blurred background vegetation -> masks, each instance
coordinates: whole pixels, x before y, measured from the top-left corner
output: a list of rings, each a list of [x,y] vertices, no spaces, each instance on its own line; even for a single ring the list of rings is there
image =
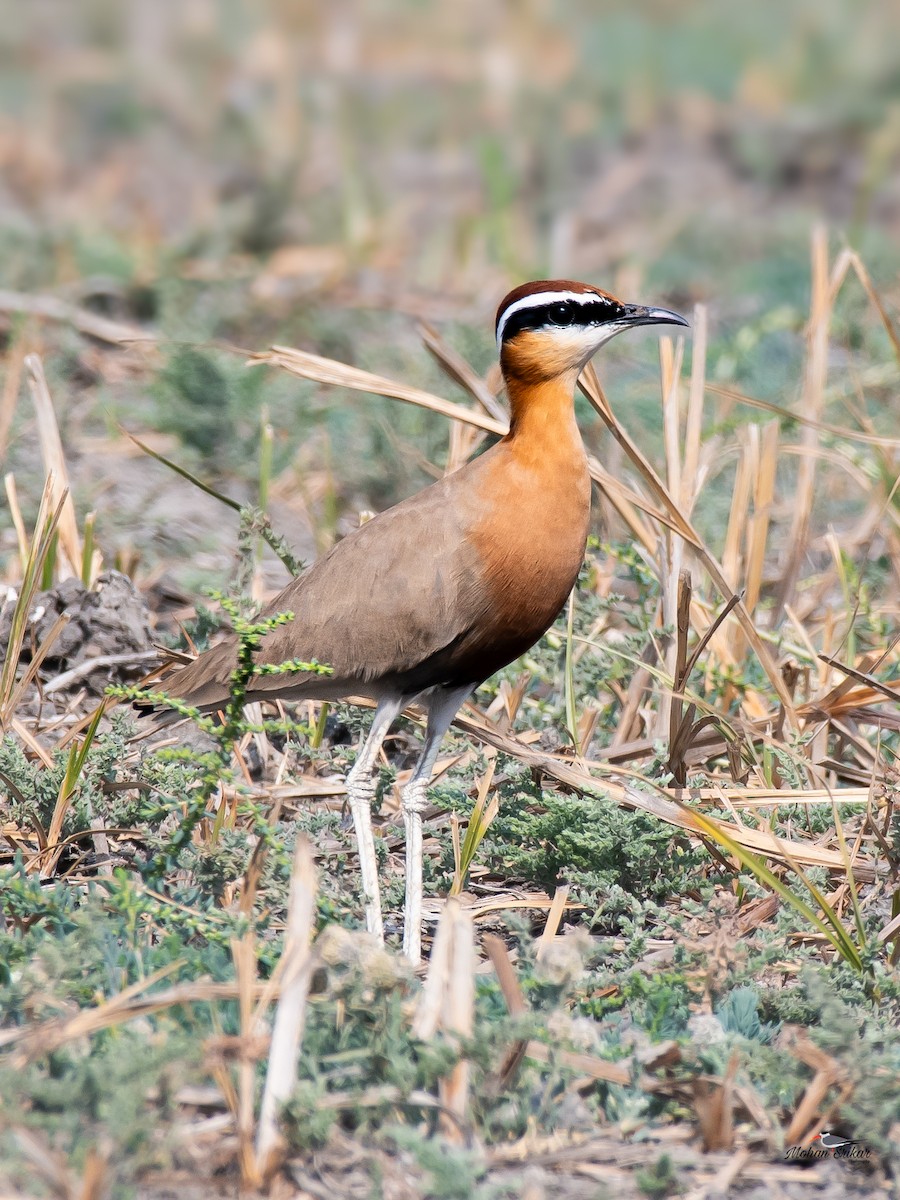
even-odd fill
[[[483,373],[493,364],[492,312],[507,288],[527,277],[569,276],[591,280],[634,300],[710,306],[712,378],[789,408],[798,398],[809,291],[809,233],[815,221],[827,222],[835,248],[846,239],[862,252],[887,303],[900,302],[900,4],[821,0],[591,2],[470,0],[344,0],[326,5],[288,0],[32,0],[0,21],[0,288],[47,295],[150,330],[156,340],[110,352],[59,326],[22,314],[8,295],[0,305],[7,363],[5,400],[0,408],[0,457],[16,475],[29,514],[37,504],[40,469],[30,408],[19,402],[16,363],[30,349],[44,354],[81,509],[100,508],[97,537],[107,559],[176,560],[175,572],[192,584],[227,570],[233,533],[157,465],[135,457],[118,432],[119,422],[238,494],[252,495],[262,408],[275,429],[273,508],[303,554],[324,546],[361,507],[382,507],[431,479],[445,460],[448,430],[443,419],[399,405],[248,370],[224,345],[253,350],[281,341],[460,397],[422,348],[417,321],[427,319]],[[600,368],[614,403],[636,433],[659,444],[656,339],[632,338],[605,351]],[[863,318],[863,292],[850,288],[839,301],[841,366],[886,361],[883,331]],[[867,395],[874,424],[890,423],[896,371],[889,366]],[[14,534],[0,532],[0,565],[14,572]],[[610,454],[587,409],[583,423],[593,449]],[[710,418],[727,426],[746,414],[724,402]],[[713,496],[700,520],[720,521]]]

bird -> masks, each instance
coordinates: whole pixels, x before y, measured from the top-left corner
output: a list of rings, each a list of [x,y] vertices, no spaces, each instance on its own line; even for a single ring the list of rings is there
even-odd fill
[[[821,1145],[827,1149],[835,1151],[847,1147],[859,1144],[858,1141],[843,1138],[828,1131],[822,1131],[813,1138],[814,1142],[816,1140],[820,1141]]]
[[[591,479],[573,404],[577,377],[599,348],[620,332],[643,325],[689,325],[685,318],[667,309],[623,302],[602,288],[570,280],[538,280],[516,287],[499,304],[494,329],[510,410],[509,432],[480,456],[356,528],[284,588],[264,609],[262,617],[291,612],[293,620],[265,634],[256,663],[317,662],[331,666],[330,675],[296,672],[255,676],[246,700],[364,698],[375,703],[375,715],[345,782],[357,842],[367,929],[383,943],[384,933],[371,811],[378,754],[391,725],[406,707],[417,701],[427,713],[424,745],[400,797],[407,843],[403,951],[414,964],[421,958],[423,837],[422,816],[439,747],[458,710],[480,684],[538,643],[563,609],[583,563],[590,521]],[[236,638],[232,634],[166,681],[168,694],[209,714],[223,705],[236,661]]]

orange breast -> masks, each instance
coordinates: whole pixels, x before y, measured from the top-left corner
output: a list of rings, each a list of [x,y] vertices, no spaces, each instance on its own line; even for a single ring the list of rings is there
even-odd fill
[[[574,416],[571,391],[563,388],[531,389],[529,411],[515,410],[512,433],[486,455],[467,498],[471,513],[467,534],[481,561],[482,614],[466,643],[459,647],[460,657],[479,663],[478,677],[484,678],[528,650],[544,634],[563,608],[582,564],[589,527],[591,486],[584,449]]]

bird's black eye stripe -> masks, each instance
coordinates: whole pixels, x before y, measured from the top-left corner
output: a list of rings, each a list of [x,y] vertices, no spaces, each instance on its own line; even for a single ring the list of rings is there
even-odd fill
[[[570,301],[563,301],[548,306],[546,310],[548,323],[559,326],[566,326],[577,323],[577,316],[574,303]]]
[[[504,343],[522,331],[571,327],[575,328],[608,323],[616,320],[624,314],[624,308],[615,301],[599,297],[585,302],[573,300],[555,301],[548,303],[524,307],[510,314],[504,325],[502,336]]]

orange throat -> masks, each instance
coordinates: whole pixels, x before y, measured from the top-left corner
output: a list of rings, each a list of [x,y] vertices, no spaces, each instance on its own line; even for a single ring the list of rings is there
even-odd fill
[[[560,378],[530,385],[510,381],[509,394],[512,415],[510,433],[486,455],[478,486],[479,519],[469,533],[481,558],[490,614],[488,636],[498,648],[503,644],[505,661],[515,658],[540,638],[562,609],[582,565],[589,526],[591,490],[586,455],[574,413],[572,385]]]

